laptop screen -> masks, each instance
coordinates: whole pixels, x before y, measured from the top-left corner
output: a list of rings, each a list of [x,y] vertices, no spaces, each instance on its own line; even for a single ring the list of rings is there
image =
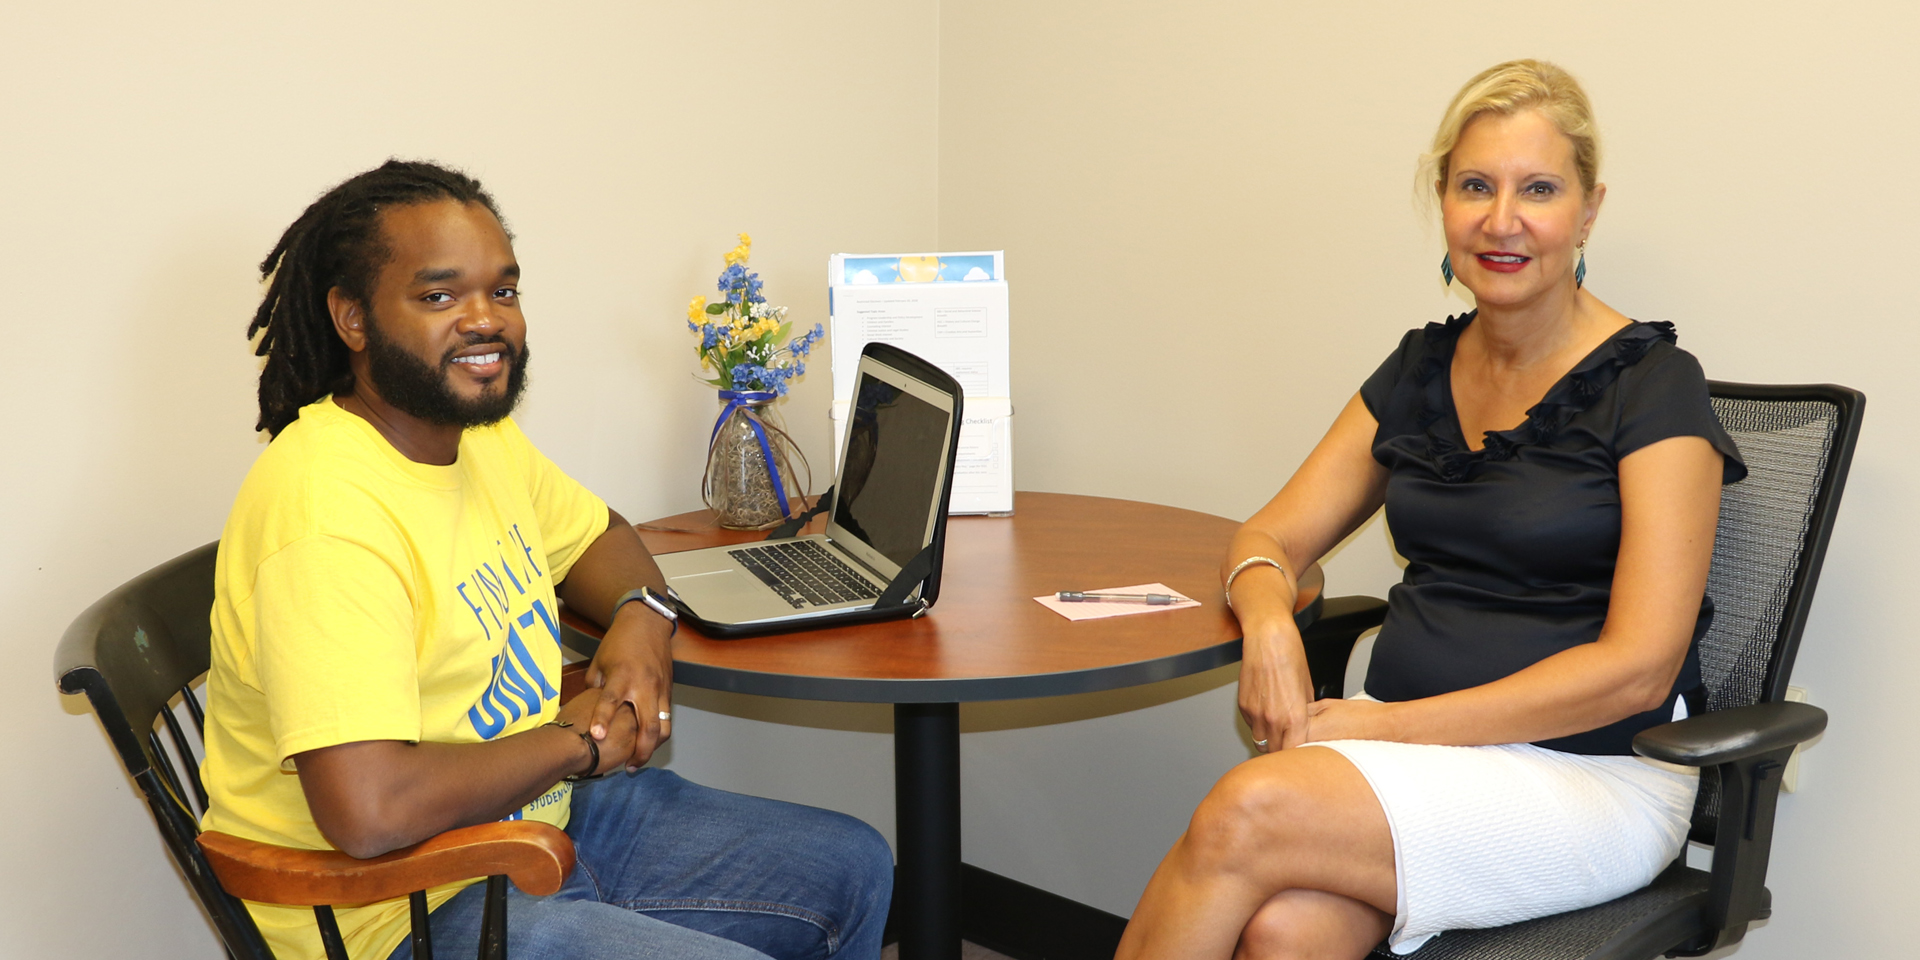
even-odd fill
[[[897,565],[903,566],[926,545],[930,519],[936,502],[951,422],[950,413],[862,370],[856,385],[833,514],[834,523],[861,539]]]

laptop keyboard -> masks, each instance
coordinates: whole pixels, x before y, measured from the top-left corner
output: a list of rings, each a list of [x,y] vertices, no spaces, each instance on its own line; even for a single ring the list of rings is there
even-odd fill
[[[815,540],[802,539],[785,541],[727,551],[729,555],[756,576],[796,609],[878,598],[880,590]]]

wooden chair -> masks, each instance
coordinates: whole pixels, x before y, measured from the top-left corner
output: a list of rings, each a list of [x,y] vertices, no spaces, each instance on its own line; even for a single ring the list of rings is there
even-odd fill
[[[208,670],[216,544],[207,544],[136,577],[93,604],[68,628],[56,653],[56,675],[62,692],[86,694],[116,753],[143,795],[166,844],[208,914],[229,956],[238,960],[271,960],[273,956],[241,900],[312,907],[329,960],[348,960],[330,905],[364,903],[410,896],[415,958],[432,960],[425,888],[466,879],[488,877],[480,955],[485,960],[505,960],[507,881],[534,896],[558,891],[574,865],[573,845],[565,833],[549,825],[527,821],[490,823],[453,830],[407,848],[362,861],[339,852],[282,848],[198,828],[208,800],[199,769],[197,745],[204,728],[204,709],[193,687]],[[580,669],[566,674],[562,689],[580,689]],[[191,718],[192,736],[178,712]]]
[[[1700,645],[1708,712],[1642,732],[1633,743],[1637,754],[1703,769],[1690,839],[1714,847],[1710,871],[1690,869],[1683,857],[1646,888],[1605,904],[1498,928],[1446,932],[1410,955],[1398,956],[1379,944],[1372,956],[1386,960],[1640,960],[1657,956],[1698,956],[1740,941],[1750,923],[1771,915],[1771,893],[1764,887],[1781,776],[1794,747],[1817,736],[1827,725],[1824,710],[1784,698],[1863,417],[1864,394],[1835,385],[1767,386],[1712,382],[1712,403],[1722,423],[1739,445],[1750,472],[1746,480],[1725,488],[1707,592],[1715,600],[1716,619]],[[1341,696],[1348,656],[1359,634],[1382,623],[1387,604],[1371,597],[1332,598],[1305,638],[1317,696]]]

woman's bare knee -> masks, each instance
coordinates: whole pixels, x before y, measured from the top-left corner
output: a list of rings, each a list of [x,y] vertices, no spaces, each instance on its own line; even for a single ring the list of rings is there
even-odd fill
[[[1233,864],[1251,860],[1267,862],[1285,857],[1286,809],[1295,805],[1289,795],[1295,790],[1285,765],[1275,764],[1268,768],[1249,762],[1233,769],[1220,779],[1196,809],[1185,837],[1192,853],[1215,869],[1231,869]]]
[[[1297,889],[1283,892],[1269,899],[1255,914],[1244,929],[1233,960],[1360,960],[1387,934],[1392,918],[1366,904],[1340,895],[1313,890]]]
[[[1231,769],[1215,785],[1196,810],[1188,830],[1188,838],[1211,859],[1231,861],[1251,856],[1269,864],[1289,860],[1289,847],[1322,831],[1329,799],[1317,768],[1324,758],[1313,755],[1331,752],[1317,749],[1288,751],[1255,759]]]
[[[1394,893],[1393,857],[1390,829],[1367,783],[1349,761],[1332,750],[1308,747],[1271,754],[1240,765],[1224,775],[1198,807],[1176,851],[1182,866],[1201,875],[1238,878],[1266,897],[1293,888],[1331,890],[1379,905],[1392,904]]]

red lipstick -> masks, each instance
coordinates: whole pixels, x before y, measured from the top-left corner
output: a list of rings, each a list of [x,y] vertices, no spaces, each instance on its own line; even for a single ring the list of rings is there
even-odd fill
[[[1492,272],[1507,273],[1515,273],[1527,266],[1533,259],[1524,255],[1500,251],[1476,254],[1476,259],[1482,267]]]

